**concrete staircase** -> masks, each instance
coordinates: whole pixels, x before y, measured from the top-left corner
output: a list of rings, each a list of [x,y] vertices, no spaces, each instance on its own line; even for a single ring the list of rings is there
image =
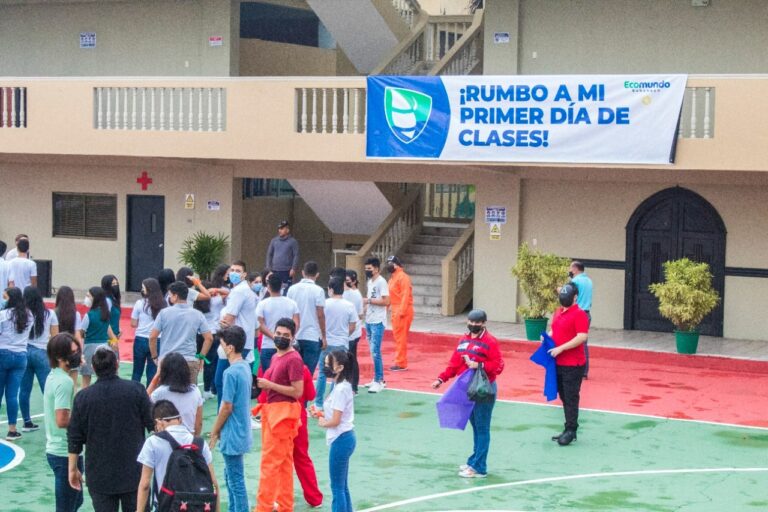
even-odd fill
[[[442,259],[449,253],[464,231],[465,226],[447,227],[443,224],[435,225],[425,223],[422,227],[420,233],[408,246],[402,256],[402,260],[404,268],[411,278],[413,287],[414,307],[415,313],[421,315],[440,315],[442,302]]]

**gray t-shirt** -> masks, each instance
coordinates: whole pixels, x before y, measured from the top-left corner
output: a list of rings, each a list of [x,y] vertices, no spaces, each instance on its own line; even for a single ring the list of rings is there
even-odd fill
[[[324,306],[326,298],[323,289],[310,279],[302,279],[300,282],[290,287],[287,293],[287,297],[295,301],[298,307],[301,321],[299,329],[296,334],[295,338],[299,340],[319,341],[322,337],[316,308]]]
[[[328,346],[341,346],[348,349],[350,337],[349,330],[350,324],[358,322],[358,317],[354,305],[350,302],[342,298],[328,298],[325,303],[326,327],[326,336]]]
[[[256,296],[247,282],[242,282],[234,287],[228,295],[226,305],[222,311],[221,316],[230,315],[235,316],[235,324],[244,329],[246,335],[245,349],[253,350],[255,343],[255,331],[258,325],[256,314],[256,307],[257,301]]]
[[[28,321],[26,327],[22,333],[17,333],[15,323],[12,318],[12,309],[5,309],[0,311],[0,350],[7,350],[13,352],[26,352],[27,348],[29,334],[34,323],[34,319],[31,313],[28,313]]]
[[[362,334],[362,329],[364,321],[361,318],[364,312],[363,299],[359,290],[355,289],[344,290],[343,298],[351,303],[355,306],[358,317],[354,333],[350,336],[350,340],[354,340],[360,338]]]
[[[154,404],[160,400],[169,400],[175,405],[181,416],[182,423],[190,432],[194,432],[196,416],[198,408],[202,406],[204,402],[198,387],[194,385],[190,385],[189,391],[185,393],[172,392],[167,385],[161,385],[149,396]]]
[[[162,337],[159,356],[160,360],[167,354],[173,352],[179,353],[189,361],[194,361],[196,353],[196,335],[210,332],[209,325],[202,313],[185,303],[162,309],[155,320],[154,327]]]

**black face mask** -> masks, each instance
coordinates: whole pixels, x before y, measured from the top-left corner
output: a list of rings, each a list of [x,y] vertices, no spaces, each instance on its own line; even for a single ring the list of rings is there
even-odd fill
[[[482,325],[471,324],[467,324],[467,328],[470,333],[476,334],[480,333],[483,329]]]
[[[70,370],[78,368],[81,364],[82,354],[80,350],[73,353],[68,357],[67,362]]]
[[[324,375],[328,378],[334,378],[338,375],[334,371],[332,367],[325,365],[322,370]]]
[[[371,279],[373,276],[373,271],[367,270],[365,271],[365,275],[367,279]]]
[[[285,350],[289,348],[291,344],[291,339],[286,337],[276,336],[273,340],[275,344],[275,347],[279,350]]]
[[[395,272],[396,268],[396,266],[392,264],[388,264],[387,267],[387,271],[391,274]]]
[[[116,296],[120,294],[120,289],[119,285],[112,285],[111,288],[114,296]]]
[[[568,273],[569,278],[573,279],[572,278],[574,277],[574,273],[570,271]]]

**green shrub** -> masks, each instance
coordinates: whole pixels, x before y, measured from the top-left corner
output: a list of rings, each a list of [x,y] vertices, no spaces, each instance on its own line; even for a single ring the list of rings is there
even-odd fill
[[[185,239],[179,252],[179,261],[193,269],[202,279],[208,279],[210,275],[217,265],[223,262],[229,247],[229,237],[221,233],[214,235],[200,231]]]
[[[719,293],[712,287],[712,276],[707,263],[698,263],[686,258],[663,263],[665,279],[663,283],[650,284],[649,289],[659,301],[659,311],[661,315],[671,321],[679,331],[693,331],[700,323],[720,302]]]
[[[517,277],[523,292],[528,300],[528,306],[518,306],[517,311],[523,318],[545,318],[548,314],[552,313],[559,304],[557,288],[567,282],[568,276],[569,259],[549,253],[542,253],[538,251],[533,251],[524,243],[519,247],[516,265],[512,269],[512,274]]]

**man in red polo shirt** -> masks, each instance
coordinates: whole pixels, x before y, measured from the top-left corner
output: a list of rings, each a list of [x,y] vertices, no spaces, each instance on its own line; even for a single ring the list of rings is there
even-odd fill
[[[580,393],[580,389],[585,369],[586,359],[584,348],[584,343],[587,339],[589,327],[589,320],[587,314],[575,303],[579,291],[574,283],[568,283],[561,288],[559,294],[560,307],[555,311],[552,321],[550,335],[555,343],[555,348],[550,349],[549,354],[556,358],[558,393],[562,402],[565,418],[565,427],[562,433],[551,438],[561,446],[565,446],[577,439],[578,420]]]

